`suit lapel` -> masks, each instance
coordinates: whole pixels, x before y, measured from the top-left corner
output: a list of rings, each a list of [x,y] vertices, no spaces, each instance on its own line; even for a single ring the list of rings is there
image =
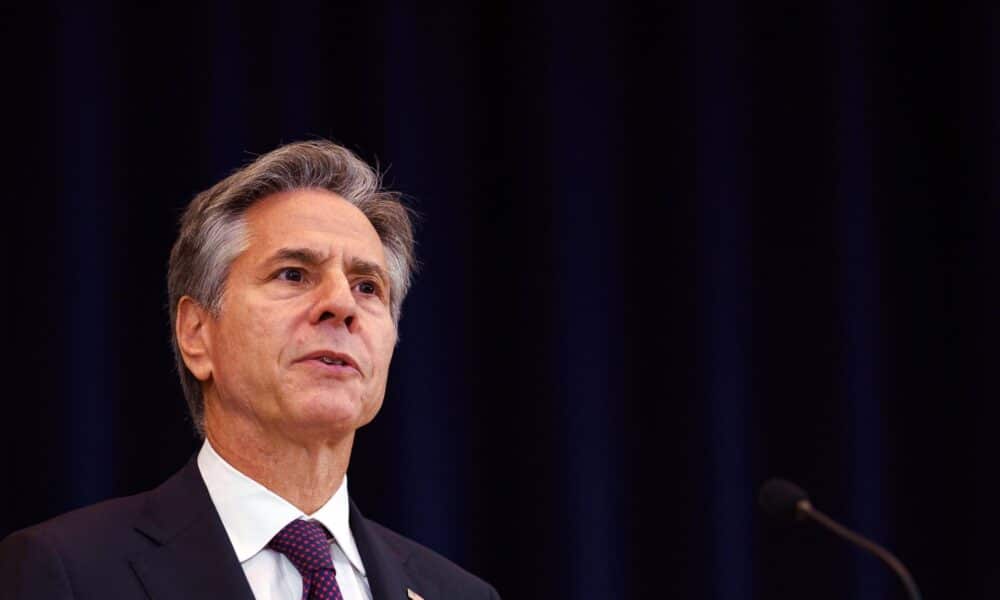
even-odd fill
[[[407,586],[409,582],[404,576],[402,567],[408,557],[400,554],[382,540],[363,516],[352,501],[350,505],[350,527],[366,570],[367,577],[373,600],[405,600],[407,596]]]
[[[196,462],[192,460],[179,473],[150,493],[142,516],[136,524],[136,530],[154,542],[155,546],[132,557],[131,565],[151,600],[216,600],[220,598],[240,600],[253,600],[253,594],[198,470]]]
[[[253,594],[198,470],[196,461],[192,460],[179,472],[158,488],[150,492],[142,516],[136,524],[136,530],[154,543],[153,547],[131,557],[130,564],[152,600],[254,600]],[[373,600],[404,600],[412,583],[403,570],[409,556],[402,549],[387,545],[351,501],[350,508],[350,526],[364,564]]]

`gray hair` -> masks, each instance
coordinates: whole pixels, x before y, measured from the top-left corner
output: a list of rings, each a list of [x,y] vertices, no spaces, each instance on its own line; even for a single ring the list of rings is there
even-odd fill
[[[415,267],[413,228],[409,211],[401,202],[398,193],[383,189],[380,175],[346,148],[324,140],[290,143],[263,155],[196,196],[187,207],[181,220],[179,234],[170,254],[167,279],[173,351],[184,394],[197,432],[204,436],[204,401],[200,381],[187,369],[179,349],[175,326],[179,300],[186,294],[217,317],[221,311],[225,285],[232,263],[248,246],[245,213],[256,202],[277,193],[310,188],[333,192],[361,210],[374,227],[384,247],[390,286],[390,309],[393,321],[398,324],[403,300],[409,288]]]

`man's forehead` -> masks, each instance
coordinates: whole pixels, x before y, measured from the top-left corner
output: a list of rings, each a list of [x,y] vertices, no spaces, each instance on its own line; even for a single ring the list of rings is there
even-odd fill
[[[250,249],[268,255],[290,248],[297,248],[310,252],[316,257],[328,257],[333,254],[350,253],[351,257],[385,264],[383,245],[373,225],[359,209],[337,195],[327,191],[308,189],[276,194],[260,200],[246,212]]]

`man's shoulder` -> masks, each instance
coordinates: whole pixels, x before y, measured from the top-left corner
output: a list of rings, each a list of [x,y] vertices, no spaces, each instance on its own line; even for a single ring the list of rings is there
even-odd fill
[[[133,531],[136,516],[141,512],[148,492],[106,500],[92,505],[70,511],[45,521],[14,532],[5,539],[3,543],[18,542],[41,542],[60,547],[92,547],[96,544],[106,546],[124,533]]]
[[[499,599],[499,595],[490,584],[466,570],[449,559],[424,545],[371,520],[366,518],[365,523],[373,534],[377,535],[393,555],[416,586],[413,590],[419,593],[421,589],[439,589],[439,597]]]
[[[50,600],[64,598],[138,598],[147,596],[147,586],[174,591],[175,597],[193,597],[192,589],[219,589],[224,597],[237,597],[240,592],[249,592],[238,563],[193,462],[189,464],[155,489],[134,495],[112,499],[69,512],[16,532],[0,542],[0,600],[28,598]],[[200,553],[212,557],[213,562],[206,562]],[[168,545],[173,551],[163,551]]]
[[[461,577],[477,578],[452,561],[435,551],[422,544],[370,519],[366,519],[367,523],[401,561],[419,561],[422,565],[431,567],[435,570],[446,572],[452,572]]]
[[[158,486],[150,490],[131,495],[114,498],[64,513],[48,520],[13,533],[6,540],[45,542],[55,547],[69,549],[101,547],[107,549],[118,547],[141,545],[152,538],[162,538],[204,513],[210,502],[194,462],[190,460],[184,467]]]
[[[0,541],[0,598],[36,598],[55,599],[72,597],[70,581],[74,581],[79,590],[101,585],[113,595],[128,597],[130,577],[115,577],[127,568],[127,557],[149,543],[134,530],[134,515],[142,508],[144,494],[105,501],[72,511],[15,532]]]

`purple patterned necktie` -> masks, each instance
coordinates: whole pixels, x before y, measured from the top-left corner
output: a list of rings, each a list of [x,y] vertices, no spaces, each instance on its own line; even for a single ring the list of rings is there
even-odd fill
[[[344,600],[336,580],[336,574],[332,561],[330,547],[325,528],[317,522],[297,519],[286,526],[269,541],[268,547],[285,555],[302,575],[302,600]]]

